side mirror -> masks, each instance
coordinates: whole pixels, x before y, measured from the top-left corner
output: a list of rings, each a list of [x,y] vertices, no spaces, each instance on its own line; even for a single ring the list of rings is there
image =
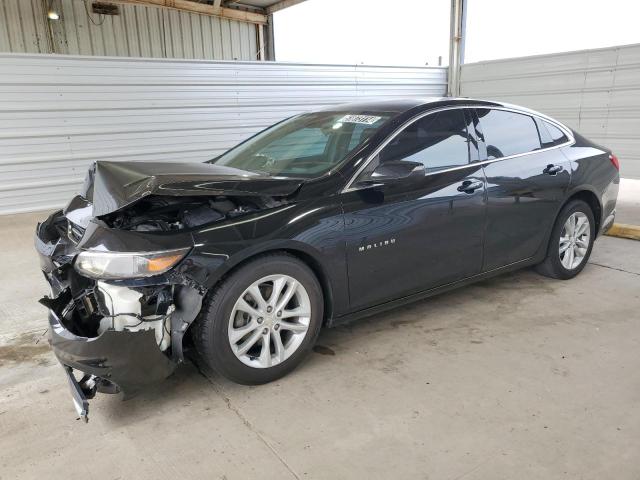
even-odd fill
[[[402,179],[410,177],[425,177],[425,167],[423,163],[407,161],[396,160],[383,163],[376,168],[371,175],[371,180],[376,181],[392,180],[397,179]]]

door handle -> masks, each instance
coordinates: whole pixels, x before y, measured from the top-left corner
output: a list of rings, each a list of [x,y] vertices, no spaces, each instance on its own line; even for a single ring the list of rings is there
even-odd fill
[[[555,175],[563,170],[563,167],[558,165],[549,164],[543,171],[543,173],[550,175]]]
[[[466,180],[462,182],[462,183],[457,189],[458,191],[470,194],[475,192],[474,191],[476,190],[483,187],[483,182],[479,181]]]

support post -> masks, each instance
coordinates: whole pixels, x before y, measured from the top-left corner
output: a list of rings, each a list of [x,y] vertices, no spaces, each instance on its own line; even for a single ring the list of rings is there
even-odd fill
[[[460,96],[460,74],[461,66],[464,62],[464,49],[466,29],[466,20],[467,0],[451,0],[450,37],[448,81],[447,96]]]
[[[258,30],[258,54],[257,59],[260,61],[264,61],[266,58],[266,54],[265,47],[266,49],[264,34],[264,25],[258,24],[256,26]]]
[[[266,61],[275,61],[275,48],[274,25],[274,15],[270,13],[267,17],[266,32],[266,36],[265,40],[266,46]]]

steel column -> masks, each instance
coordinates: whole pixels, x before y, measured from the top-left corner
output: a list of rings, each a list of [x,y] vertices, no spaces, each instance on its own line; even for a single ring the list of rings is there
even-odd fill
[[[466,20],[467,0],[451,0],[450,35],[449,61],[448,80],[448,87],[447,92],[448,96],[460,96],[460,68],[464,61],[464,50],[466,27]]]

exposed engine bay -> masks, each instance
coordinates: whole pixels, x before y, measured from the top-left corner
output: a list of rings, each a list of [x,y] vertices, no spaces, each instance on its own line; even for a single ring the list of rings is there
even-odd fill
[[[282,204],[279,200],[268,197],[231,197],[227,196],[195,197],[150,196],[127,208],[101,217],[106,224],[113,228],[143,232],[166,231],[173,231],[197,227],[225,219],[229,219]]]

